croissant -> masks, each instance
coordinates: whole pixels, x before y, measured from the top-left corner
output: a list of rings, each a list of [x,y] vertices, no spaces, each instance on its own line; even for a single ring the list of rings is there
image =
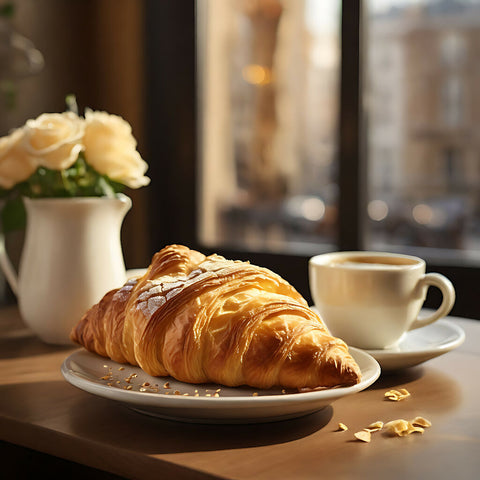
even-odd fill
[[[169,376],[187,383],[214,383],[230,386],[246,385],[263,389],[278,386],[297,389],[353,385],[360,381],[360,370],[344,342],[331,336],[319,316],[309,308],[304,298],[286,281],[270,270],[241,261],[232,261],[215,254],[208,256],[180,245],[170,245],[155,254],[149,267],[143,276],[129,280],[120,288],[108,292],[99,303],[90,308],[71,332],[71,339],[88,350],[118,362],[136,365],[152,376]]]

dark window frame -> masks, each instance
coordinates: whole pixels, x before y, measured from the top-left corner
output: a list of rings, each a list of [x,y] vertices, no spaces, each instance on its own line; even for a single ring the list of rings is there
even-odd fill
[[[148,228],[150,243],[148,247],[152,254],[166,244],[177,243],[184,244],[208,254],[214,251],[200,243],[197,234],[198,189],[199,135],[197,83],[197,20],[194,0],[179,0],[175,2],[162,2],[146,0],[145,30],[146,34],[146,83],[145,100],[147,108],[147,155],[150,166],[149,174],[152,179],[148,194],[150,215]],[[340,98],[339,153],[339,220],[338,250],[361,250],[365,247],[363,225],[366,208],[366,156],[362,129],[366,127],[361,110],[361,52],[362,0],[342,2],[341,42],[342,46]],[[244,251],[215,247],[215,252],[230,258],[247,260],[274,270],[290,282],[311,302],[308,284],[308,255]],[[454,282],[458,298],[451,314],[480,319],[480,311],[478,307],[480,268],[438,261],[427,257],[428,270],[443,273]],[[427,306],[435,307],[440,301],[439,294],[434,288],[427,297]],[[318,253],[327,248],[319,244]]]

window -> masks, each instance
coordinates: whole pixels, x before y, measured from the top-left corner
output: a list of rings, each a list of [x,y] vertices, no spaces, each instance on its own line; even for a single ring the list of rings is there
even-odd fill
[[[340,51],[340,0],[319,1],[315,0],[271,0],[258,2],[212,0],[199,3],[200,72],[201,84],[199,92],[203,107],[199,114],[202,143],[200,192],[202,205],[199,229],[200,240],[205,244],[216,247],[220,245],[255,250],[280,251],[314,251],[319,243],[335,244],[338,211],[336,178],[338,155],[339,69]]]
[[[428,257],[437,256],[446,261],[465,259],[477,263],[480,257],[479,214],[480,204],[476,186],[480,180],[480,165],[478,160],[469,162],[465,158],[478,156],[479,148],[475,132],[480,126],[480,117],[476,100],[476,85],[480,79],[477,69],[468,67],[478,61],[475,46],[480,36],[480,2],[449,0],[435,1],[383,0],[368,0],[366,4],[365,66],[366,94],[371,103],[366,108],[369,121],[367,131],[370,204],[369,208],[371,244],[374,248],[402,250]],[[392,182],[384,182],[388,171]]]
[[[458,295],[454,313],[478,317],[474,289],[478,290],[480,227],[480,198],[476,188],[480,179],[480,149],[474,134],[480,115],[474,109],[478,73],[473,58],[480,26],[480,2],[442,1],[299,1],[261,1],[257,2],[202,0],[175,5],[149,1],[147,17],[151,154],[159,160],[151,168],[155,221],[152,227],[152,247],[175,242],[253,262],[273,269],[290,281],[308,298],[307,259],[314,253],[335,249],[378,249],[414,252],[426,258],[431,270],[443,273],[454,280]],[[265,5],[264,13],[250,9],[251,5]],[[463,26],[461,18],[468,18],[468,26]],[[436,303],[435,293],[428,302]]]

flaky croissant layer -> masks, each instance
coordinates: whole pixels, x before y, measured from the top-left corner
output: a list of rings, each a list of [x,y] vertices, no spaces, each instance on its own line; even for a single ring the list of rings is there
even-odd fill
[[[181,245],[170,245],[155,254],[147,271],[142,277],[129,280],[124,286],[109,292],[85,314],[71,333],[71,339],[88,350],[118,362],[137,365],[152,376],[170,376],[187,383],[214,383],[230,386],[247,385],[258,388],[277,386],[292,388],[313,388],[357,384],[360,380],[360,370],[343,341],[331,336],[319,316],[309,308],[305,300],[288,282],[269,270],[246,262],[228,260],[218,255],[207,256]]]

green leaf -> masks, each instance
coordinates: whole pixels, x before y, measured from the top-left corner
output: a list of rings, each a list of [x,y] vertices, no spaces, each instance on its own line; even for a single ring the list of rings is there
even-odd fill
[[[79,112],[75,94],[68,94],[65,99],[65,102],[67,107],[67,111],[70,111],[78,115]]]
[[[25,229],[26,221],[26,213],[25,209],[24,204],[21,198],[17,197],[16,198],[8,199],[5,203],[1,213],[2,232],[7,233],[17,230]]]
[[[5,4],[1,5],[0,6],[0,17],[11,18],[12,18],[15,12],[15,7],[13,2],[6,2]]]
[[[0,92],[3,97],[3,103],[7,110],[11,110],[15,107],[17,98],[17,88],[14,82],[10,80],[7,79],[0,81]]]

